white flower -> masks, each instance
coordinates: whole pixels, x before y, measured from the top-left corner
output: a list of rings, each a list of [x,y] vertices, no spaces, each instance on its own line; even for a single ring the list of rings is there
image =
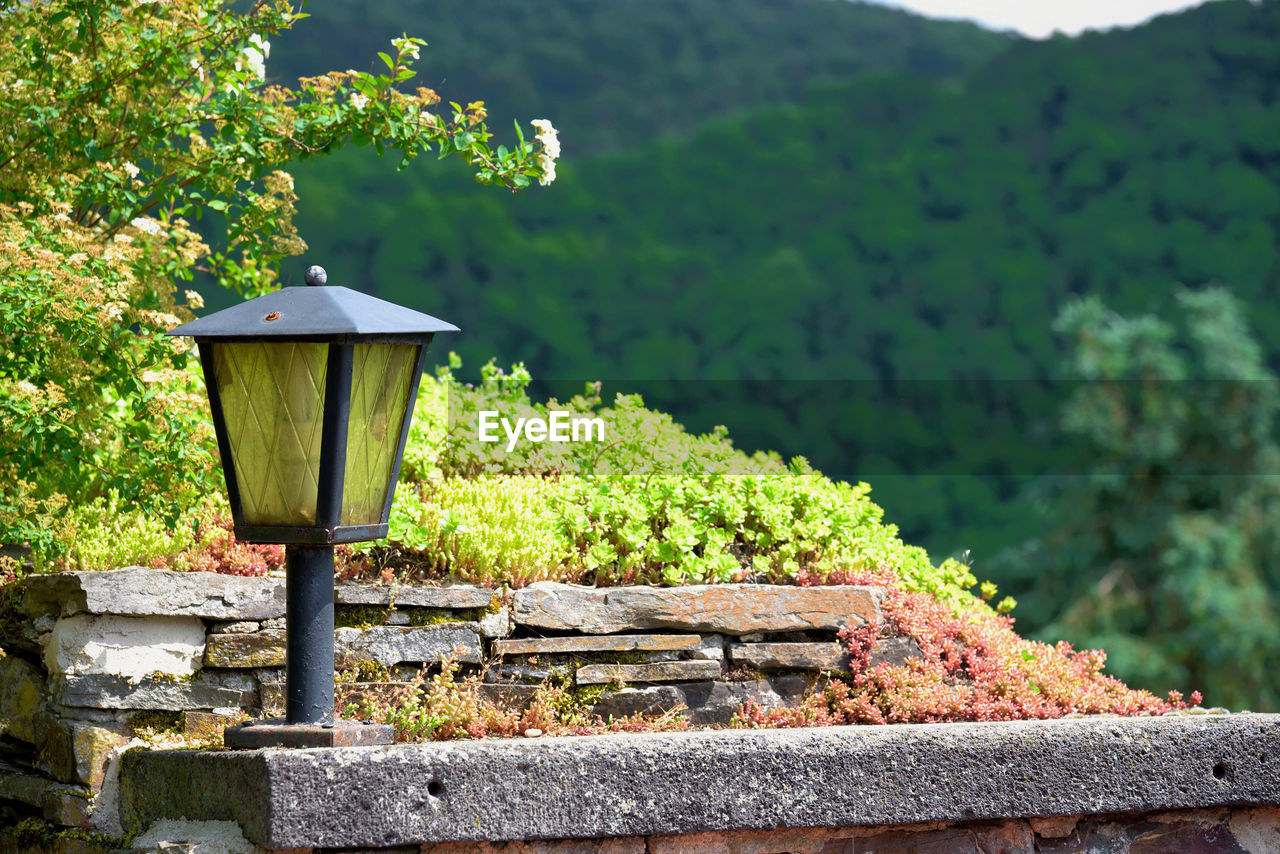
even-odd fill
[[[131,179],[136,178],[140,172],[140,170],[133,162],[125,162],[122,167],[129,177]]]
[[[558,131],[554,128],[549,120],[540,119],[531,121],[532,125],[538,129],[537,139],[542,144],[545,154],[554,160],[560,156],[560,144],[558,138]]]
[[[191,290],[186,290],[185,297],[188,308],[193,309],[200,309],[205,305],[202,297],[198,292]]]
[[[395,38],[390,41],[399,54],[407,57],[412,60],[417,60],[420,56],[420,47],[407,38]]]
[[[162,229],[161,225],[155,220],[148,217],[137,217],[131,220],[130,224],[144,233],[153,235],[161,233]]]
[[[555,160],[543,152],[539,157],[539,165],[542,172],[543,173],[539,180],[542,186],[546,186],[552,183],[556,179]]]
[[[363,110],[369,100],[361,94],[357,93],[353,93],[350,98],[350,101],[353,107],[357,110]]]
[[[264,38],[256,33],[249,36],[249,46],[245,48],[240,58],[236,62],[235,67],[237,71],[243,70],[246,65],[254,74],[258,80],[265,79],[265,61],[270,51],[270,43]]]
[[[193,71],[197,73],[199,79],[203,81],[205,75],[199,58],[194,57],[190,60],[189,64]]]

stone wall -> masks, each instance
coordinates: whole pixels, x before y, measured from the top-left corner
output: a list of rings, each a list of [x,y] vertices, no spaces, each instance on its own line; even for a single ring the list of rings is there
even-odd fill
[[[1155,718],[690,733],[502,740],[308,751],[124,751],[141,728],[162,725],[214,742],[232,719],[278,713],[283,695],[285,580],[132,569],[39,576],[6,590],[0,616],[0,806],[8,817],[36,814],[55,825],[103,830],[142,829],[133,850],[253,854],[270,851],[510,852],[886,852],[1208,852],[1280,852],[1280,719],[1266,715],[1178,715]],[[448,655],[485,678],[484,690],[495,700],[520,705],[544,678],[587,688],[599,715],[658,713],[681,703],[694,724],[725,723],[747,698],[765,706],[795,703],[822,673],[847,666],[836,631],[879,618],[882,590],[855,586],[801,588],[747,585],[596,589],[542,582],[523,589],[338,585],[335,671],[356,695],[411,678]],[[75,836],[34,841],[0,823],[0,851],[95,851]],[[881,640],[872,659],[901,661],[918,651],[907,638]]]
[[[463,674],[484,670],[488,698],[511,706],[527,703],[542,680],[601,689],[590,710],[605,717],[662,712],[681,704],[694,725],[724,724],[748,698],[765,707],[795,703],[823,670],[842,670],[848,663],[835,634],[842,626],[879,618],[880,589],[867,587],[796,587],[724,585],[662,589],[645,587],[593,589],[546,582],[515,591],[471,586],[432,587],[345,585],[336,586],[335,666],[344,692],[353,697],[404,682],[447,656],[461,663]],[[10,594],[0,625],[0,720],[5,721],[0,750],[0,800],[22,801],[56,823],[88,826],[114,750],[128,743],[139,727],[177,724],[188,736],[213,738],[241,712],[257,717],[282,713],[284,690],[284,580],[134,568],[105,572],[73,572],[31,577]],[[887,640],[875,657],[900,659],[912,651],[899,640]]]

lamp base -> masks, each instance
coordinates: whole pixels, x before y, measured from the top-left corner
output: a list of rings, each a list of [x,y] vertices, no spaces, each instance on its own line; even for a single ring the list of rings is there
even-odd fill
[[[254,749],[270,747],[309,748],[387,745],[393,742],[393,726],[362,721],[337,720],[331,725],[308,723],[288,723],[284,717],[253,721],[225,729],[224,744],[228,749]]]

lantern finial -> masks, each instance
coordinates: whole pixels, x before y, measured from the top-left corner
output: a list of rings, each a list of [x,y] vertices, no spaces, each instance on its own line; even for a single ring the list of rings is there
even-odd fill
[[[327,274],[323,267],[317,266],[310,266],[305,273],[305,283],[309,286],[324,286],[327,282]]]

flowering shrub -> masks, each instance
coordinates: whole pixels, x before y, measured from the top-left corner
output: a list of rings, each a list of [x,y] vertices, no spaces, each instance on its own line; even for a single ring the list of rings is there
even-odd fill
[[[299,80],[296,89],[264,82],[271,39],[302,18],[287,0],[265,0],[241,6],[216,0],[168,0],[164,3],[109,0],[6,4],[0,23],[0,239],[0,542],[26,542],[50,557],[68,545],[48,530],[47,519],[115,491],[121,503],[155,514],[170,527],[205,494],[220,489],[201,381],[186,343],[161,336],[203,303],[186,285],[198,271],[245,295],[258,295],[273,287],[279,262],[306,249],[292,223],[296,198],[286,166],[351,144],[397,151],[402,165],[428,151],[458,156],[475,168],[477,181],[517,190],[552,177],[559,141],[550,123],[540,119],[537,140],[490,147],[483,103],[441,105],[429,87],[404,90],[424,42],[408,37],[392,40],[393,53],[379,53],[386,73],[345,71]],[[209,211],[219,217],[208,246],[191,227]]]
[[[851,676],[832,679],[810,694],[799,708],[764,710],[748,701],[735,720],[735,725],[749,727],[801,726],[874,723],[918,723],[1056,718],[1069,714],[1160,714],[1186,706],[1180,693],[1172,690],[1165,701],[1145,691],[1131,689],[1102,671],[1106,656],[1101,650],[1076,651],[1065,641],[1054,645],[1021,639],[1013,630],[1011,618],[975,610],[957,612],[932,597],[895,587],[885,572],[868,578],[889,588],[883,604],[884,622],[842,630],[840,637],[849,650]],[[871,653],[878,639],[897,636],[913,639],[921,652],[901,664],[871,663]],[[1193,691],[1190,702],[1199,704],[1201,695]]]

